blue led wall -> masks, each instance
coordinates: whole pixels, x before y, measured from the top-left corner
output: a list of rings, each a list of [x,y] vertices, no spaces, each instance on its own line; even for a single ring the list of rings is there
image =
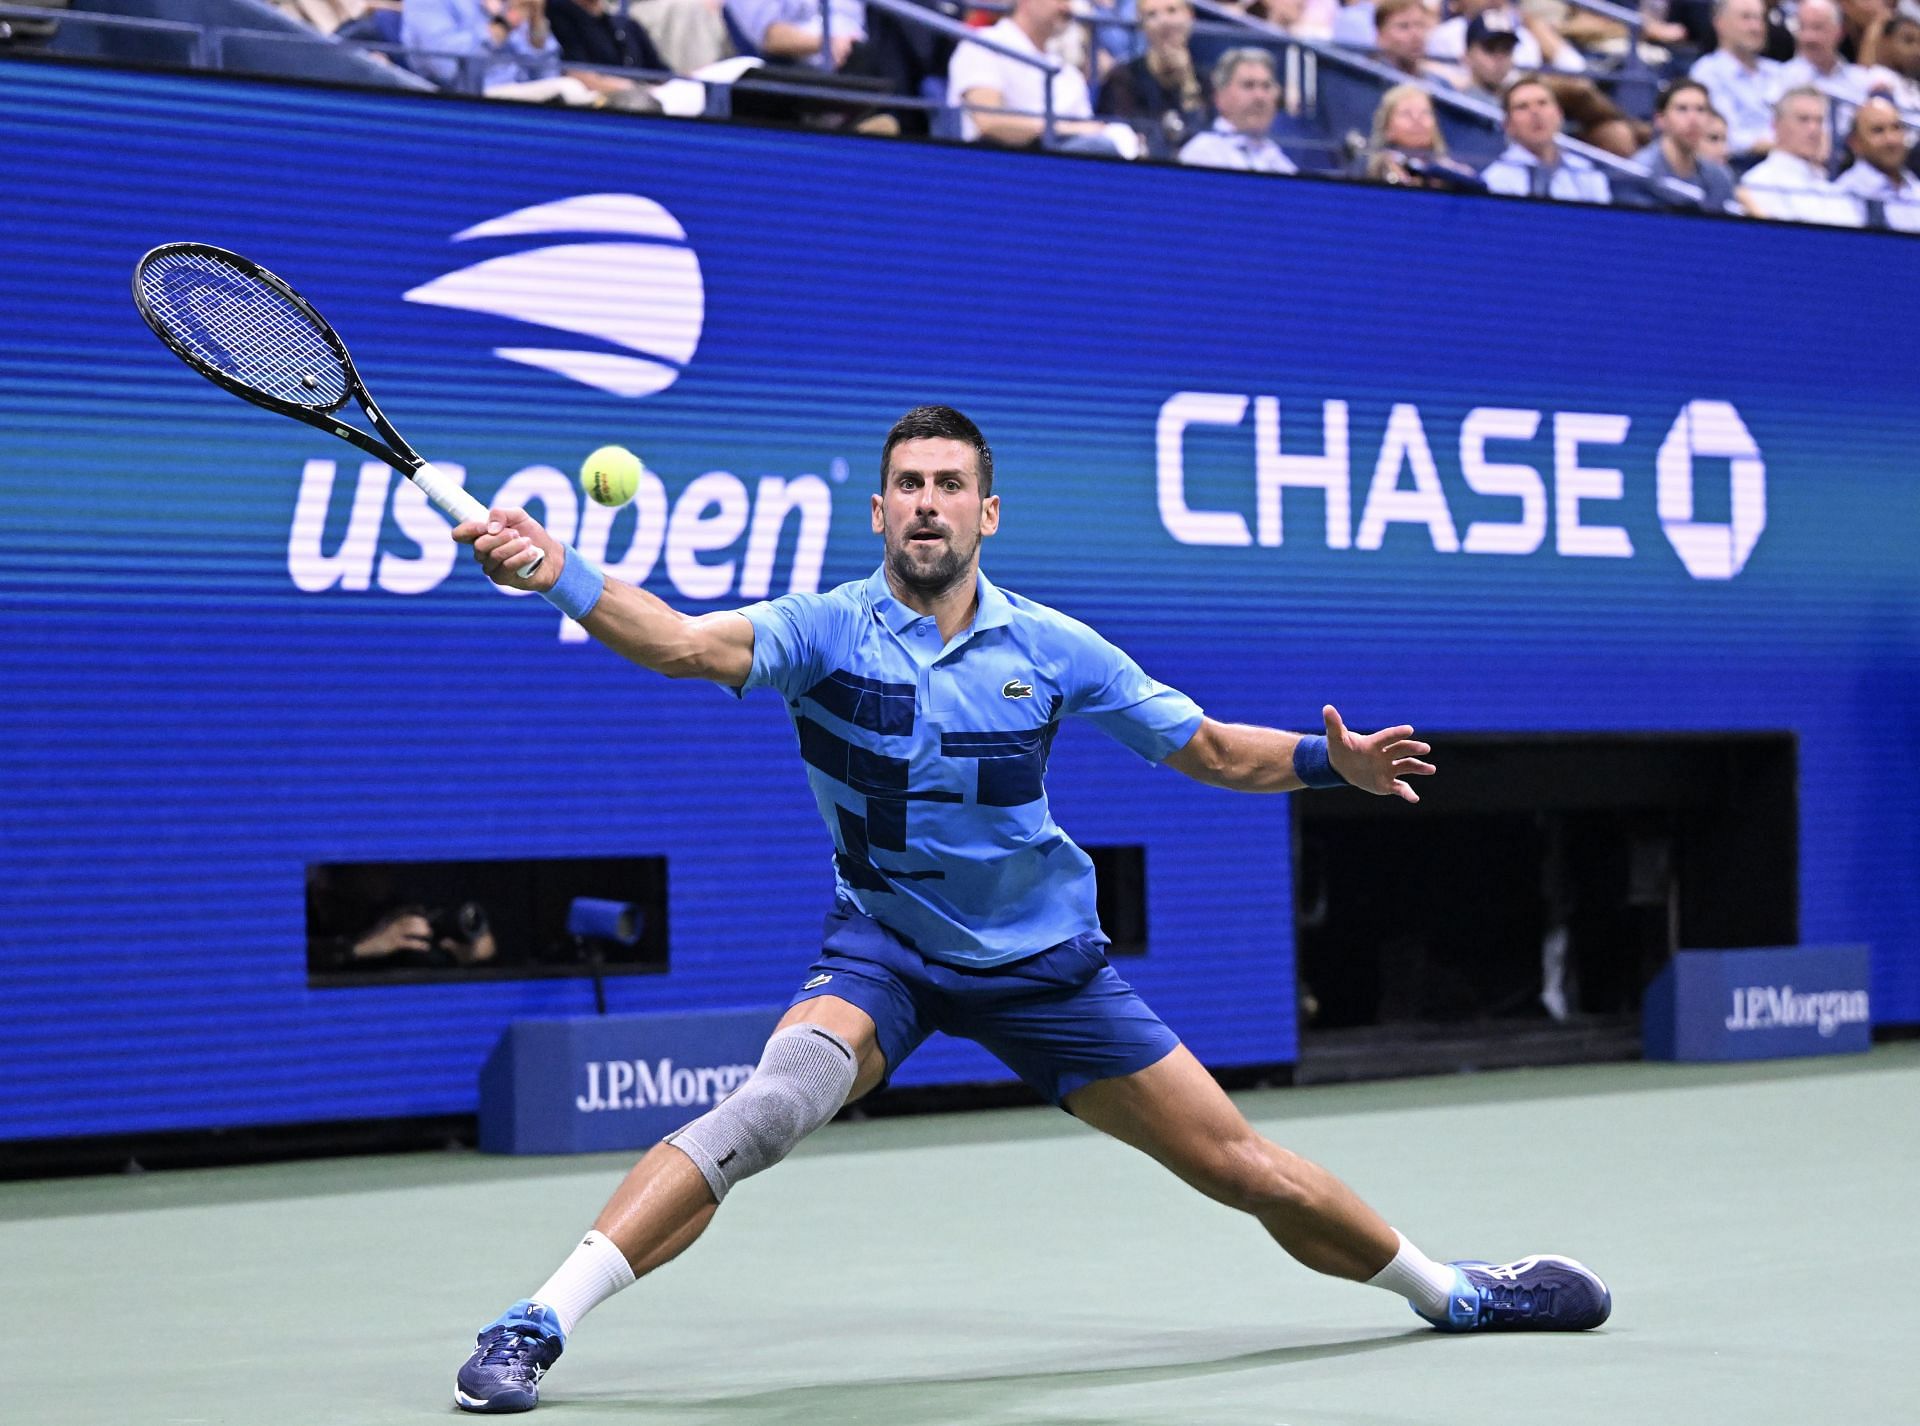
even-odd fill
[[[581,981],[309,989],[302,880],[309,863],[654,855],[669,859],[672,972],[611,983],[613,1009],[685,1009],[783,1000],[816,948],[830,861],[779,699],[663,682],[574,637],[547,606],[491,589],[410,489],[339,442],[241,405],[182,368],[141,326],[126,295],[131,265],[153,243],[189,237],[237,248],[291,279],[335,321],[400,429],[483,497],[540,502],[551,525],[687,610],[863,577],[878,558],[866,517],[882,434],[902,409],[934,399],[967,409],[995,443],[1006,518],[986,557],[995,580],[1092,622],[1219,717],[1310,726],[1330,698],[1352,723],[1463,731],[1791,729],[1800,733],[1802,937],[1872,944],[1875,1019],[1920,1021],[1920,909],[1910,751],[1920,730],[1920,509],[1915,476],[1920,246],[1906,240],[416,98],[12,62],[0,66],[4,221],[0,755],[0,1138],[470,1111],[480,1062],[509,1018],[587,1009]],[[1053,753],[1055,815],[1080,842],[1146,845],[1151,952],[1125,970],[1204,1059],[1223,1065],[1292,1059],[1296,1048],[1286,805],[1203,789],[1070,725]],[[658,472],[627,512],[582,508],[570,472],[603,442],[629,444]],[[896,1077],[903,1085],[999,1076],[973,1047],[935,1042]]]

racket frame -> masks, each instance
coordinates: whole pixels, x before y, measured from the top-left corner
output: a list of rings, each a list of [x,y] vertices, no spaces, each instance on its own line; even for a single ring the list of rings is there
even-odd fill
[[[378,459],[416,483],[442,512],[458,521],[486,520],[488,509],[450,477],[419,455],[392,425],[371,396],[344,342],[316,308],[275,273],[231,250],[200,242],[183,241],[161,244],[145,253],[134,268],[131,283],[134,304],[143,320],[167,348],[198,374],[250,404],[301,422],[346,441]],[[301,313],[340,362],[346,377],[346,390],[337,404],[324,408],[276,397],[233,377],[176,339],[148,302],[141,279],[150,262],[163,255],[199,255],[232,266],[273,289]],[[379,432],[379,438],[337,418],[334,414],[352,398]],[[529,559],[513,572],[522,580],[532,574],[544,559],[544,552],[536,548]]]

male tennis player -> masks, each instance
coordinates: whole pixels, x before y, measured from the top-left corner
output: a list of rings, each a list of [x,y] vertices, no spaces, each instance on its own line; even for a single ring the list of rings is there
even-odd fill
[[[608,577],[518,509],[498,509],[453,531],[497,584],[537,589],[606,646],[646,668],[742,690],[771,686],[787,700],[814,793],[835,845],[836,893],[820,952],[744,1086],[645,1154],[582,1241],[548,1281],[483,1330],[457,1381],[457,1404],[472,1411],[522,1411],[538,1404],[538,1385],[587,1311],[690,1246],[737,1182],[774,1164],[847,1103],[875,1090],[935,1028],[981,1042],[1050,1102],[1159,1160],[1208,1197],[1254,1215],[1283,1249],[1311,1269],[1396,1292],[1439,1330],[1586,1329],[1606,1321],[1611,1295],[1596,1274],[1565,1257],[1535,1256],[1505,1266],[1431,1261],[1331,1174],[1258,1135],[1209,1074],[1106,961],[1090,860],[1051,820],[1042,782],[1048,751],[1061,716],[1082,715],[1131,749],[1210,785],[1264,793],[1345,785],[1417,802],[1407,777],[1434,772],[1408,726],[1357,736],[1326,706],[1324,736],[1215,722],[1085,625],[990,583],[978,569],[980,544],[1000,523],[990,449],[975,424],[954,409],[932,405],[905,414],[887,435],[871,518],[885,557],[873,575],[823,594],[791,594],[738,611],[686,617],[648,593]],[[537,547],[547,558],[526,582],[510,574]]]

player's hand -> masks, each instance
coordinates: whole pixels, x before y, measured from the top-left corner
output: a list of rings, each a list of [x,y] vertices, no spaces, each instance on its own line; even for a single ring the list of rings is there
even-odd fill
[[[1393,795],[1414,804],[1420,800],[1405,778],[1409,776],[1434,774],[1435,767],[1421,759],[1432,751],[1427,743],[1412,740],[1413,728],[1404,724],[1361,737],[1347,729],[1333,705],[1323,707],[1329,762],[1350,784],[1376,795]]]
[[[563,566],[564,549],[526,510],[515,507],[501,507],[490,510],[486,521],[464,521],[451,532],[455,541],[472,547],[477,562],[492,582],[510,589],[546,592],[557,582]],[[514,573],[535,549],[543,550],[546,556],[537,569],[524,580]]]

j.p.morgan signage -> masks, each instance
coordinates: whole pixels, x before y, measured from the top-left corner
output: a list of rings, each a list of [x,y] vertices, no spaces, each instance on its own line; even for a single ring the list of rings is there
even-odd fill
[[[1866,946],[1822,946],[1777,949],[1679,952],[1648,989],[1644,1014],[1645,1053],[1648,1058],[1684,1060],[1736,1060],[1865,1051],[1871,1043],[1870,960]]]

